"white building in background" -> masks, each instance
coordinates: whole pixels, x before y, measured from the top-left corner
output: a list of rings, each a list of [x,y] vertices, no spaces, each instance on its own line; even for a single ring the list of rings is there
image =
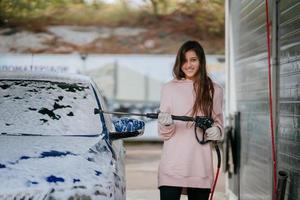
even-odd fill
[[[135,70],[125,67],[120,67],[116,61],[115,63],[109,64],[100,68],[93,69],[85,71],[85,73],[93,78],[97,85],[100,85],[103,92],[105,96],[109,99],[124,101],[131,101],[135,102],[142,101],[158,102],[160,95],[160,89],[163,81],[156,79],[150,77],[144,74],[140,73]]]

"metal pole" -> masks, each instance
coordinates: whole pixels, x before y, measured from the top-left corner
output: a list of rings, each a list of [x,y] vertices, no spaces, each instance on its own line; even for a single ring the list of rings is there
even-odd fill
[[[144,101],[149,101],[149,77],[146,75],[144,75],[144,80],[145,84],[144,85],[145,89],[144,87],[145,92],[144,95],[145,93],[144,99],[145,97]]]
[[[279,56],[279,40],[278,36],[279,30],[279,0],[274,0],[276,1],[272,1],[272,31],[271,35],[272,43],[271,42],[272,48],[271,47],[272,52],[271,56],[272,60],[271,76],[272,80],[272,89],[273,93],[272,95],[273,105],[272,110],[273,108],[273,115],[272,117],[274,121],[273,126],[274,133],[275,137],[276,159],[278,163],[278,152],[277,154],[278,146],[278,142],[277,138],[278,138],[279,117],[278,112],[279,114],[279,105],[278,101],[279,97],[279,75],[280,71]],[[278,187],[277,189],[275,192],[278,192]],[[274,191],[273,194],[272,192],[274,199]],[[276,174],[279,172],[275,172]]]
[[[113,66],[113,82],[114,80],[113,95],[115,101],[116,101],[118,93],[118,63],[116,59]]]

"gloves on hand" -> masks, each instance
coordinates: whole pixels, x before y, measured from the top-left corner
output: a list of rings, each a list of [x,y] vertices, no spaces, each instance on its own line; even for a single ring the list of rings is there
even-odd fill
[[[172,119],[171,114],[164,112],[160,112],[158,116],[158,123],[165,126],[169,126],[169,125],[173,124],[173,120]]]
[[[205,131],[206,135],[206,139],[209,140],[211,140],[216,141],[221,140],[221,133],[220,129],[216,126],[211,126],[213,127],[209,128]]]

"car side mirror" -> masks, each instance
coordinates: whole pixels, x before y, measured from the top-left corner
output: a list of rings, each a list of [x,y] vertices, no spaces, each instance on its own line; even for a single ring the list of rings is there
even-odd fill
[[[125,138],[134,137],[144,134],[145,122],[140,120],[129,118],[123,117],[125,118],[121,118],[113,120],[113,123],[115,127],[115,132],[110,132],[109,135],[110,139],[113,140]]]

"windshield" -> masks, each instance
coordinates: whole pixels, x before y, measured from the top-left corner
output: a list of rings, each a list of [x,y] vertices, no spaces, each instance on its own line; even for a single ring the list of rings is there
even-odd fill
[[[98,107],[96,101],[94,94],[88,83],[72,83],[60,82],[21,80],[0,80],[0,130],[2,134],[23,134],[46,135],[92,135],[101,134],[102,130],[102,126],[98,115],[93,114],[94,108]]]

